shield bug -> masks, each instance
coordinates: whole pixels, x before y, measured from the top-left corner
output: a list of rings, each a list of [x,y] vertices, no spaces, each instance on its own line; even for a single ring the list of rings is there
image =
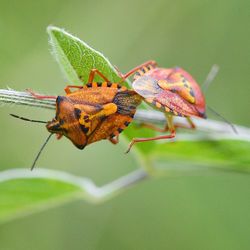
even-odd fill
[[[114,144],[118,143],[118,136],[129,124],[131,122],[136,111],[137,106],[141,103],[142,98],[134,91],[126,88],[118,83],[112,83],[100,72],[96,69],[92,69],[90,73],[88,83],[82,86],[72,86],[70,85],[65,88],[66,96],[45,96],[37,94],[29,90],[30,93],[35,97],[39,99],[51,98],[56,100],[56,114],[52,121],[47,122],[46,127],[51,134],[57,134],[57,138],[64,136],[71,140],[74,145],[79,149],[83,149],[88,145],[103,139],[107,139]],[[45,145],[51,136],[50,134],[39,152],[32,166],[33,169],[38,158]],[[94,82],[94,77],[96,73],[104,79],[104,82]],[[17,117],[19,118],[29,120],[25,118]]]
[[[186,117],[188,122],[192,128],[196,128],[190,117],[195,116],[195,117],[206,118],[205,111],[205,98],[199,86],[189,73],[180,68],[159,68],[155,61],[149,61],[129,71],[127,74],[123,75],[118,71],[123,80],[124,80],[134,73],[134,77],[132,85],[133,90],[141,96],[145,102],[165,113],[167,121],[167,124],[164,129],[160,129],[148,124],[144,124],[144,126],[163,132],[170,131],[170,135],[166,135],[149,138],[134,138],[129,145],[128,152],[135,143],[162,139],[167,139],[174,138],[176,133],[175,131],[178,126],[173,123],[173,116],[177,116]]]

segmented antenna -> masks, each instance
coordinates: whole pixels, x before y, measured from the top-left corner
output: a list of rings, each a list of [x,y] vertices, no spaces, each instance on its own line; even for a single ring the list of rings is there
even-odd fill
[[[40,149],[34,161],[33,162],[32,166],[31,167],[31,172],[33,170],[36,164],[36,163],[40,156],[42,152],[49,140],[53,134],[51,133],[47,138]]]
[[[34,120],[19,116],[14,114],[10,114],[12,117],[20,119],[26,121],[38,123],[42,123],[47,124],[47,122],[46,121]]]
[[[48,142],[52,135],[51,133],[47,138],[45,142],[44,142],[37,155],[31,167],[31,171],[33,170],[38,159],[44,148]],[[10,114],[12,117],[20,119],[26,121],[38,123],[42,123],[47,124],[47,122],[45,121],[36,120],[30,119],[23,117],[13,114]]]
[[[230,126],[235,133],[236,134],[238,134],[238,132],[235,126],[229,121],[224,117],[217,112],[212,108],[208,106],[206,107],[213,113],[219,117]]]

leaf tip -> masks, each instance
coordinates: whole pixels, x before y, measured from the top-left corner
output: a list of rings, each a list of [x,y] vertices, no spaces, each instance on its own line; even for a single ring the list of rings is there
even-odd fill
[[[47,30],[47,31],[49,34],[53,32],[54,31],[61,31],[62,29],[58,27],[51,25],[49,25],[46,30]]]

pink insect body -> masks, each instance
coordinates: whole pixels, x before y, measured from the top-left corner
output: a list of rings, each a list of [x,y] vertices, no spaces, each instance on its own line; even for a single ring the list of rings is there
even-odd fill
[[[173,123],[173,117],[176,116],[186,117],[191,129],[196,127],[190,118],[193,116],[195,117],[206,118],[205,111],[206,105],[204,96],[199,86],[189,73],[179,67],[173,68],[159,68],[155,61],[149,61],[131,70],[126,75],[119,73],[123,80],[134,74],[134,77],[132,85],[134,91],[141,96],[144,100],[146,102],[155,108],[164,112],[166,117],[167,123],[164,129],[158,128],[150,124],[143,124],[144,126],[160,132],[170,131],[169,135],[158,136],[149,138],[134,138],[131,142],[127,153],[135,143],[155,140],[168,139],[174,138],[176,134],[176,128],[181,126]]]
[[[205,99],[201,91],[199,86],[189,73],[180,68],[173,68],[167,69],[154,67],[156,68],[150,69],[146,66],[141,70],[136,72],[140,73],[135,75],[133,85],[132,85],[134,90],[145,99],[146,102],[161,110],[176,116],[182,116],[187,117],[194,116],[198,117],[205,118]],[[143,75],[140,75],[142,70]]]

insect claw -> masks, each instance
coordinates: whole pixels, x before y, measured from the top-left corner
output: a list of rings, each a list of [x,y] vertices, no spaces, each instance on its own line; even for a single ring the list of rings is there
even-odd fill
[[[130,151],[131,147],[130,147],[123,153],[128,154]]]
[[[124,79],[124,76],[116,65],[114,65],[114,67],[117,72],[119,77],[123,79]]]
[[[56,139],[59,140],[61,139],[63,135],[61,134],[56,134]]]
[[[125,152],[125,154],[129,153],[131,149],[135,142],[133,139],[130,143],[128,148]]]
[[[127,78],[125,74],[124,74],[119,70],[117,66],[114,66],[114,67],[116,70],[118,75],[121,79],[118,83],[120,84],[124,82],[126,79]]]

